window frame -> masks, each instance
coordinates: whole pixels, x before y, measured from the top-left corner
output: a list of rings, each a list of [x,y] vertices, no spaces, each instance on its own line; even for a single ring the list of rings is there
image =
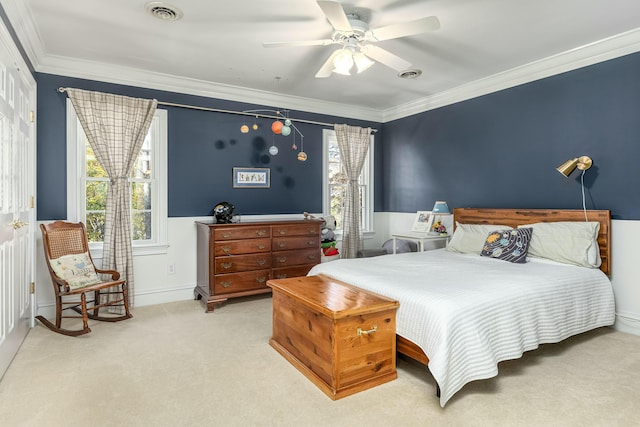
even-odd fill
[[[363,234],[372,234],[374,230],[373,216],[374,212],[374,160],[375,136],[372,132],[370,136],[370,145],[361,174],[361,178],[365,186],[365,191],[363,192],[364,200],[362,211],[362,228]],[[329,189],[330,185],[329,180],[329,145],[332,140],[337,142],[335,130],[331,129],[323,129],[322,137],[323,145],[323,176],[322,207],[324,216],[330,215],[330,193]],[[342,236],[342,229],[335,230],[336,235]]]
[[[152,135],[152,161],[154,166],[152,172],[152,205],[152,241],[132,241],[133,256],[142,255],[167,254],[168,245],[168,234],[167,181],[168,119],[167,110],[161,109],[156,109],[150,128]],[[86,215],[86,194],[84,190],[86,166],[85,136],[71,101],[67,98],[67,216],[69,221],[85,221]],[[93,257],[102,258],[103,242],[90,242],[89,246]]]

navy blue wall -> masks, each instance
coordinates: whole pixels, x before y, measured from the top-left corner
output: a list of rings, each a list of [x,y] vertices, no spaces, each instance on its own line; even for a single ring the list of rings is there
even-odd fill
[[[384,124],[382,170],[384,193],[383,211],[412,212],[431,208],[435,200],[446,200],[450,207],[559,208],[582,209],[582,204],[579,170],[566,179],[554,169],[569,158],[585,155],[591,156],[595,165],[585,173],[587,208],[611,210],[615,219],[640,219],[640,177],[637,166],[640,158],[640,53],[616,59]]]
[[[199,216],[209,215],[215,203],[227,200],[236,206],[235,212],[241,214],[283,214],[322,211],[322,126],[301,123],[296,125],[304,136],[304,148],[308,156],[307,162],[299,162],[291,148],[292,137],[275,136],[275,143],[281,152],[276,156],[270,156],[267,151],[274,139],[270,126],[271,120],[258,118],[259,131],[242,134],[239,129],[244,120],[243,116],[172,107],[158,106],[168,110],[168,209],[170,217]],[[38,73],[38,137],[37,152],[38,220],[66,219],[66,95],[57,92],[58,87],[72,87],[144,98],[155,98],[160,101],[239,111],[262,108],[275,108],[215,99]],[[267,167],[271,169],[271,187],[267,189],[232,189],[232,170],[233,166],[246,167]],[[291,117],[330,123],[346,123],[365,127],[382,128],[378,123],[293,111]],[[376,210],[382,210],[382,175],[376,175]],[[377,170],[382,170],[382,143],[377,143],[375,156]],[[381,130],[375,137],[380,141],[382,134]],[[253,123],[252,118],[246,118],[248,125]]]
[[[587,208],[610,209],[616,219],[640,219],[640,188],[637,184],[636,164],[640,154],[640,54],[634,54],[387,123],[383,125],[348,119],[348,123],[379,128],[376,147],[376,211],[413,212],[432,208],[434,200],[447,200],[451,207],[582,208],[579,171],[566,180],[554,168],[569,158],[585,155],[593,157],[594,165],[585,175]],[[272,158],[266,153],[272,138],[271,132],[242,134],[238,130],[242,116],[169,108],[169,216],[200,216],[209,214],[214,203],[224,200],[232,201],[240,214],[298,213],[304,211],[321,211],[321,126],[300,124],[309,160],[304,163],[297,161],[290,149],[291,138],[275,137],[281,154]],[[42,74],[38,74],[38,220],[66,218],[65,95],[55,92],[58,86],[68,86],[173,102],[236,110],[265,108],[253,105]],[[232,166],[271,167],[272,189],[232,189]],[[346,120],[321,115],[293,112],[294,117],[329,122]]]

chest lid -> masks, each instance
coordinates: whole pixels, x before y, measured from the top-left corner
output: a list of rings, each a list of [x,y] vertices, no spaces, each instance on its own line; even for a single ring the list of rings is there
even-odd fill
[[[391,299],[334,279],[324,275],[297,277],[286,279],[271,280],[266,284],[273,289],[281,292],[307,306],[313,310],[326,316],[335,319],[372,313],[389,309],[394,309],[399,306],[399,302]]]

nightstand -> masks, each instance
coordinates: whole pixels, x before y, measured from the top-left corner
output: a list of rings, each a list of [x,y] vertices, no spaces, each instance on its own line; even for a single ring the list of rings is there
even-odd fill
[[[402,233],[392,234],[393,242],[393,254],[396,254],[397,248],[397,239],[402,239],[414,241],[417,243],[419,252],[424,251],[424,242],[429,241],[443,241],[448,242],[450,235],[431,235],[427,233],[413,232]]]

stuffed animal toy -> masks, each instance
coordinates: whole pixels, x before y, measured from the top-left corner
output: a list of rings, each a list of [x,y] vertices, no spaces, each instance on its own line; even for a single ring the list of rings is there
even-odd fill
[[[339,255],[339,251],[336,246],[337,244],[334,231],[337,227],[337,223],[335,217],[331,215],[321,218],[324,221],[321,227],[321,246],[322,252],[324,256],[330,256]],[[304,212],[304,219],[315,219],[316,217],[312,215],[307,212]]]
[[[328,242],[335,242],[335,235],[334,230],[336,229],[337,223],[334,216],[330,215],[323,218],[324,222],[321,228],[321,235],[323,243]]]
[[[322,251],[325,256],[331,256],[338,255],[339,252],[336,246],[336,242],[334,230],[336,229],[337,223],[334,216],[330,215],[323,218],[324,222],[321,228],[321,245]]]

